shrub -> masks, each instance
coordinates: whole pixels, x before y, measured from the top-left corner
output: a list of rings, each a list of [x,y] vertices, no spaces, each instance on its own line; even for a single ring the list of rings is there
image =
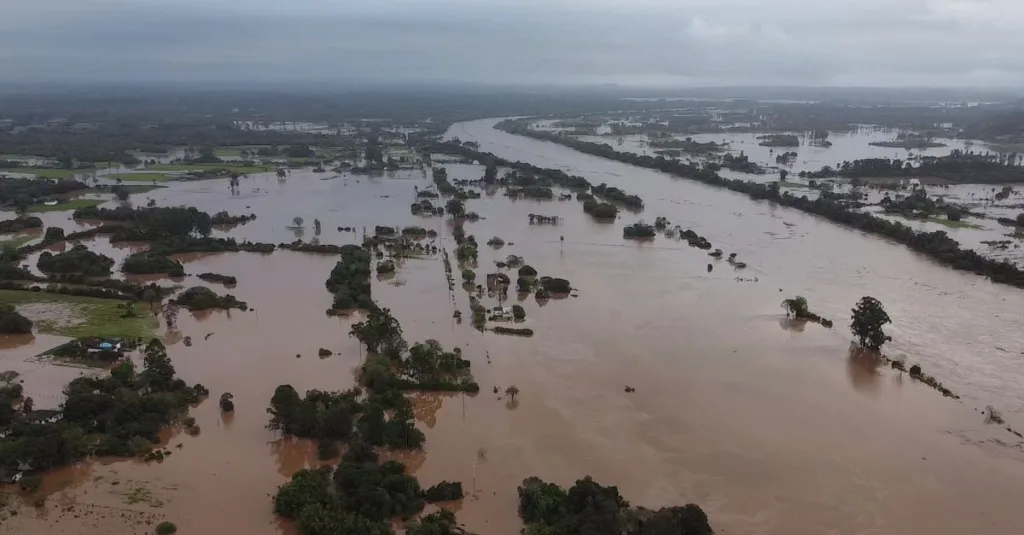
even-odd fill
[[[177,528],[175,524],[168,521],[164,521],[157,525],[155,529],[156,535],[172,535],[177,532]]]
[[[32,321],[18,313],[13,305],[7,304],[0,304],[0,333],[15,334],[24,334],[31,333],[33,325]]]
[[[521,277],[536,277],[538,273],[536,269],[529,265],[525,265],[520,267],[517,274]]]

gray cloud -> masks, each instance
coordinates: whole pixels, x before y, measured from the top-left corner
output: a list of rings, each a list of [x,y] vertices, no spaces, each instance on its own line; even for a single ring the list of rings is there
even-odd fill
[[[202,81],[313,82],[465,81],[499,83],[586,83],[734,85],[1018,85],[1024,82],[1024,62],[1016,52],[1024,45],[1024,32],[1015,31],[1014,22],[1024,17],[1024,2],[1017,0],[685,0],[376,0],[372,2],[319,0],[45,0],[11,2],[0,18],[0,72],[11,81]]]

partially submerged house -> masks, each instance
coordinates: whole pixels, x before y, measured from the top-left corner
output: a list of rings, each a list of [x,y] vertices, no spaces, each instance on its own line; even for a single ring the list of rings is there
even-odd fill
[[[25,418],[28,423],[39,424],[54,424],[61,420],[63,417],[62,411],[58,410],[47,410],[35,410],[26,414]]]

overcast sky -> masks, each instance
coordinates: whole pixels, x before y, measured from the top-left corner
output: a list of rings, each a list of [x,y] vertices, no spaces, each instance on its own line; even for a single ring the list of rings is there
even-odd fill
[[[0,80],[25,81],[315,81],[345,83],[407,81],[463,81],[501,84],[516,83],[671,85],[1024,86],[1024,0],[28,0],[0,0]]]

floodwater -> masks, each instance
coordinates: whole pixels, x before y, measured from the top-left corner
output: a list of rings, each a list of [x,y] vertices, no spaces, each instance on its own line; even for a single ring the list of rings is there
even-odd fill
[[[726,145],[726,150],[720,153],[744,154],[753,162],[767,169],[768,174],[758,175],[723,169],[718,173],[727,178],[759,182],[773,182],[778,180],[780,169],[788,170],[787,185],[782,188],[798,196],[816,197],[820,191],[796,185],[808,182],[796,175],[802,171],[817,171],[826,166],[836,168],[846,161],[869,158],[912,159],[945,156],[953,150],[984,152],[998,152],[997,148],[977,140],[938,138],[934,140],[946,146],[910,150],[874,146],[870,143],[895,140],[902,131],[895,129],[882,129],[865,126],[849,132],[830,133],[828,139],[833,145],[828,148],[812,145],[806,133],[795,132],[800,141],[800,147],[761,147],[758,133],[732,133],[698,134],[688,136],[701,143],[713,142]],[[1006,259],[1024,267],[1024,252],[1020,248],[1022,236],[1011,236],[1013,230],[996,222],[999,217],[1015,218],[1021,211],[1020,191],[1015,191],[1008,200],[998,201],[993,198],[1002,185],[984,184],[951,184],[943,187],[929,186],[925,188],[931,197],[944,197],[947,202],[965,205],[975,212],[984,214],[986,218],[964,217],[963,221],[972,226],[952,227],[936,222],[913,220],[880,214],[924,232],[944,231],[967,248],[971,248],[988,257],[1000,260]],[[647,135],[628,135],[619,137],[607,135],[603,136],[575,136],[580,140],[608,144],[619,151],[654,156],[656,148],[649,147]],[[776,156],[789,151],[797,152],[798,156],[788,165],[779,165],[775,160]],[[867,190],[868,198],[865,202],[877,203],[886,191]],[[1005,249],[991,247],[983,242],[1009,240],[1014,242]],[[558,131],[548,121],[538,121],[535,125],[538,129]],[[681,160],[703,161],[705,157],[683,153]],[[889,191],[890,195],[907,195],[910,191]]]
[[[395,312],[409,341],[431,338],[463,349],[483,390],[476,396],[422,394],[415,399],[417,421],[428,437],[424,452],[399,454],[426,486],[444,479],[461,480],[470,495],[458,511],[468,530],[482,534],[518,534],[516,485],[533,474],[566,485],[585,475],[618,487],[630,502],[650,507],[697,502],[708,511],[714,527],[725,534],[1019,533],[1024,470],[1020,439],[985,422],[978,409],[992,403],[1014,427],[1024,426],[1021,359],[1024,293],[936,265],[898,245],[735,194],[492,130],[495,119],[456,124],[449,133],[504,157],[562,169],[642,195],[648,207],[642,215],[625,214],[614,224],[596,223],[574,202],[510,201],[499,193],[466,203],[486,219],[465,226],[481,242],[478,279],[507,254],[521,255],[543,275],[568,278],[579,296],[539,303],[530,297],[523,301],[533,338],[502,337],[457,323],[440,259],[406,260],[393,278],[374,281],[374,299]],[[203,431],[196,438],[173,430],[166,437],[173,455],[161,463],[98,462],[56,472],[45,482],[52,495],[42,509],[26,508],[0,525],[2,533],[137,533],[149,523],[172,520],[183,533],[289,533],[272,515],[270,496],[293,471],[317,464],[313,444],[267,432],[265,409],[276,385],[289,382],[298,389],[348,389],[363,355],[347,330],[355,318],[329,318],[323,312],[331,300],[323,285],[336,257],[279,251],[269,255],[234,253],[189,256],[185,268],[190,275],[211,271],[239,278],[231,292],[256,310],[179,315],[177,330],[164,334],[177,372],[189,383],[202,382],[212,397],[191,411]],[[160,205],[190,204],[207,211],[254,212],[259,218],[226,233],[240,239],[280,242],[294,240],[293,217],[305,219],[304,240],[313,239],[312,219],[322,220],[322,243],[358,243],[365,227],[418,225],[440,231],[439,243],[452,249],[448,221],[409,214],[415,188],[430,185],[428,172],[372,177],[295,172],[284,182],[265,174],[243,179],[240,195],[232,195],[225,180],[181,183],[132,198],[141,205],[150,196]],[[886,353],[916,362],[963,397],[957,402],[849,351],[848,310],[864,294],[881,298],[894,320]],[[694,230],[751,266],[739,272],[674,239],[637,243],[622,240],[622,225],[659,216]],[[31,391],[57,390],[78,372],[25,360],[60,341],[40,335],[3,351],[3,366],[31,369]],[[837,321],[835,330],[784,321],[781,299],[804,294],[814,311]],[[447,165],[451,178],[479,178],[482,166]],[[234,393],[235,414],[221,415],[215,401],[221,392]],[[491,391],[512,384],[522,391],[515,407]],[[528,225],[529,213],[561,216],[560,226]],[[97,248],[119,259],[131,252],[95,241]],[[468,316],[467,293],[456,287],[455,306]],[[498,251],[482,244],[493,235],[512,243]],[[335,354],[323,360],[316,355],[322,346]],[[203,284],[191,276],[182,285]]]

